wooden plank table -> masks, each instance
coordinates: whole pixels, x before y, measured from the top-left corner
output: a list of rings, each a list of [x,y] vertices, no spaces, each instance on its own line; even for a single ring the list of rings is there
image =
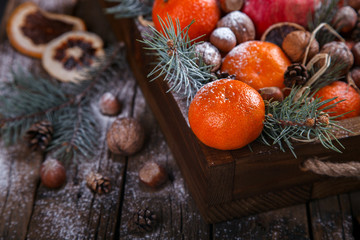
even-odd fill
[[[149,109],[129,69],[118,74],[107,88],[119,97],[124,106],[120,116],[133,116],[142,122],[146,130],[146,139],[144,148],[134,156],[124,157],[113,155],[107,149],[104,137],[99,139],[100,150],[92,159],[81,159],[66,164],[67,174],[67,184],[58,190],[49,190],[39,182],[39,166],[48,156],[26,153],[23,143],[6,149],[0,140],[0,239],[174,239],[360,239],[360,191],[313,201],[308,203],[216,224],[206,224],[200,215],[154,117]],[[93,0],[33,0],[47,10],[75,15],[84,19],[89,30],[100,34],[107,44],[113,43],[115,39],[97,1]],[[29,58],[20,54],[10,46],[5,33],[5,25],[9,14],[23,0],[8,0],[0,31],[0,81],[7,81],[12,68],[21,66],[36,74],[46,75],[39,60]],[[143,163],[152,160],[164,165],[171,179],[159,189],[151,189],[139,183],[138,172]],[[129,232],[127,224],[133,213],[139,209],[147,207],[156,213],[160,221],[156,229],[144,235],[140,235]],[[86,186],[85,178],[90,171],[96,171],[111,178],[112,188],[110,194],[98,195],[91,192]],[[115,118],[98,115],[102,121],[103,134]]]

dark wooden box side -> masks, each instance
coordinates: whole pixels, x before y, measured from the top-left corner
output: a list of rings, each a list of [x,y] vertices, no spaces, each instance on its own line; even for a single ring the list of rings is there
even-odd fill
[[[191,131],[177,101],[172,94],[166,93],[168,85],[160,79],[150,83],[146,76],[152,69],[152,56],[146,54],[141,43],[136,40],[141,38],[138,25],[131,19],[115,19],[108,15],[114,31],[119,40],[125,41],[127,47],[129,63],[146,99],[158,121],[186,181],[187,185],[201,212],[207,222],[217,222],[245,215],[282,207],[307,201],[314,195],[312,191],[315,186],[321,190],[321,183],[327,179],[308,173],[301,172],[298,167],[301,158],[294,160],[292,154],[271,150],[267,147],[255,144],[253,153],[246,148],[235,151],[220,151],[206,147],[198,141]],[[310,150],[323,148],[316,143],[312,149],[304,145],[297,150],[311,155]],[[346,180],[347,191],[360,187],[359,181],[350,182]],[[340,179],[338,186],[338,192],[344,187]],[[332,191],[323,191],[333,195]],[[107,6],[102,1],[103,7]],[[352,141],[348,141],[352,147]]]

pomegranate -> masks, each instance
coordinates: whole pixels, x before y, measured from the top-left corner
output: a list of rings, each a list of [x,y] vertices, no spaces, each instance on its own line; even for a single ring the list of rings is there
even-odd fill
[[[256,30],[257,38],[260,38],[267,28],[276,23],[281,22],[294,22],[299,24],[303,26],[307,25],[307,20],[308,15],[313,13],[314,9],[317,7],[321,0],[291,0],[293,1],[285,0],[247,0],[242,10],[245,13],[251,18],[254,23]]]

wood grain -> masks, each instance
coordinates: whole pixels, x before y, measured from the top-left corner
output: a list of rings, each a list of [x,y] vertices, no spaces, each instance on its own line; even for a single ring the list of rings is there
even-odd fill
[[[120,239],[131,239],[144,237],[144,235],[134,232],[130,232],[128,228],[128,224],[131,219],[132,215],[140,209],[147,207],[156,214],[159,220],[156,229],[145,236],[149,239],[180,239],[184,237],[191,239],[209,239],[209,227],[200,216],[193,201],[184,185],[184,181],[168,147],[165,143],[159,128],[156,124],[155,119],[147,107],[139,88],[136,95],[134,110],[134,117],[140,120],[145,127],[147,139],[141,154],[137,154],[128,158],[127,171],[121,222],[120,235]],[[169,179],[165,184],[158,188],[153,188],[146,186],[139,181],[138,172],[143,165],[149,161],[154,161],[165,167],[169,175]]]
[[[354,239],[352,232],[352,217],[350,208],[350,204],[348,195],[340,195],[318,200],[316,200],[310,203],[310,212],[312,225],[313,237],[314,240],[325,240],[329,239],[333,240],[342,239]]]
[[[257,209],[252,207],[250,212],[232,207],[232,202],[241,201],[245,199],[249,201],[257,201],[258,197],[264,195],[268,196],[269,204],[261,211],[275,209],[269,202],[275,202],[280,193],[291,192],[293,197],[289,197],[290,201],[278,201],[276,207],[284,207],[291,203],[294,204],[304,202],[311,199],[311,184],[327,181],[326,178],[307,172],[301,171],[299,167],[302,161],[310,157],[326,158],[327,161],[357,161],[357,154],[359,150],[355,143],[359,136],[348,137],[342,131],[339,136],[344,138],[342,142],[346,148],[343,154],[337,154],[322,147],[320,143],[313,143],[309,144],[297,143],[295,149],[299,158],[295,158],[289,151],[284,153],[277,149],[268,147],[256,142],[252,144],[253,152],[247,148],[231,151],[221,151],[209,148],[199,142],[190,129],[187,120],[187,107],[177,95],[172,93],[167,93],[168,85],[160,78],[150,83],[146,76],[152,69],[150,63],[155,61],[154,57],[145,53],[142,44],[134,39],[141,39],[143,31],[148,31],[132,19],[115,19],[109,16],[110,22],[115,33],[118,38],[124,40],[129,51],[128,60],[144,96],[157,119],[185,179],[195,201],[206,221],[211,222],[220,221],[244,215]],[[359,188],[359,181],[343,183],[341,179],[332,193],[328,190],[328,194],[338,193]],[[359,118],[355,118],[342,123],[347,127],[356,129],[359,125]],[[224,212],[227,203],[230,210]],[[104,1],[100,1],[104,6],[108,6]],[[321,183],[315,187],[321,189]]]
[[[37,188],[39,181],[39,168],[43,158],[42,153],[36,153],[32,154],[27,150],[27,146],[23,143],[19,143],[15,149],[14,147],[9,150],[4,150],[5,147],[1,143],[1,162],[5,164],[1,166],[0,171],[6,175],[1,185],[0,198],[0,238],[9,239],[25,239],[29,223],[33,210],[34,199],[37,193]],[[0,40],[0,81],[8,81],[12,70],[17,71],[20,66],[24,69],[37,73],[42,73],[39,69],[40,61],[24,56],[20,54],[12,48],[6,39],[5,25],[8,17],[14,8],[24,1],[13,0],[7,5],[2,22],[0,31],[1,35]],[[59,11],[65,11],[62,3],[58,3],[57,7]]]
[[[301,240],[310,239],[308,224],[308,220],[306,216],[306,209],[305,205],[299,205],[291,207],[280,209],[276,211],[272,211],[238,219],[217,224],[214,225],[214,239],[286,239],[292,240],[295,239]]]

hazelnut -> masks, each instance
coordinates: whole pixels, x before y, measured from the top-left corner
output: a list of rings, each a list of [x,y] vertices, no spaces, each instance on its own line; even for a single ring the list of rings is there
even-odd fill
[[[283,41],[282,46],[282,48],[292,62],[302,62],[305,55],[306,49],[309,43],[311,35],[310,32],[304,31],[293,31],[288,34]],[[307,58],[307,60],[309,60],[315,55],[319,52],[319,43],[314,39],[311,44]]]
[[[357,19],[357,14],[355,10],[351,7],[349,6],[344,6],[346,7],[341,7],[336,13],[332,21],[334,25],[335,29],[336,29],[341,32],[346,33],[351,31],[354,27],[356,23]]]
[[[101,96],[99,103],[101,114],[112,116],[117,115],[121,110],[122,106],[120,102],[112,93],[108,92],[107,92]]]
[[[232,49],[236,46],[236,37],[234,33],[232,32],[230,28],[225,27],[222,27],[215,29],[210,36],[210,42],[221,51],[225,53],[229,52]]]
[[[282,101],[284,97],[283,93],[280,88],[276,87],[266,87],[258,90],[258,91],[264,100],[268,100],[268,101],[272,100],[273,101],[277,101],[281,102]]]
[[[236,11],[241,9],[244,3],[244,0],[220,0],[220,6],[222,10],[226,13],[233,12],[231,11]]]
[[[357,87],[360,88],[360,68],[358,67],[357,67],[351,70],[351,76]]]
[[[215,72],[216,71],[220,68],[221,64],[221,55],[218,49],[209,42],[204,42],[195,46],[195,52],[202,58],[205,63],[205,64],[213,66],[212,67],[211,72]]]
[[[237,44],[239,44],[246,41],[253,40],[255,39],[255,27],[252,21],[245,13],[238,11],[234,11],[221,18],[217,24],[217,27],[227,27],[231,29],[235,35],[237,40]]]
[[[51,188],[58,188],[62,186],[65,183],[66,179],[66,172],[64,167],[62,163],[57,160],[53,159],[48,159],[41,165],[40,170],[40,177],[42,182],[46,187]]]
[[[110,151],[116,154],[120,154],[128,156],[134,154],[142,148],[144,141],[144,130],[141,124],[136,119],[132,118],[117,118],[110,127],[107,133],[107,144]]]
[[[360,42],[356,43],[351,49],[352,55],[353,53],[354,61],[354,65],[356,66],[360,66]]]
[[[348,5],[356,10],[359,10],[360,8],[360,0],[348,0]]]
[[[153,187],[158,187],[164,183],[167,180],[168,176],[166,171],[163,167],[156,163],[151,161],[151,162],[144,163],[146,164],[140,169],[139,173],[139,177],[142,182],[148,186]]]
[[[340,66],[340,64],[344,66],[343,70],[339,72],[339,74],[344,75],[349,71],[352,66],[354,62],[354,58],[350,50],[345,43],[341,42],[334,41],[326,44],[321,48],[320,53],[326,53],[330,55],[331,59],[331,66],[335,66],[339,64]],[[321,67],[323,63],[320,62]]]

